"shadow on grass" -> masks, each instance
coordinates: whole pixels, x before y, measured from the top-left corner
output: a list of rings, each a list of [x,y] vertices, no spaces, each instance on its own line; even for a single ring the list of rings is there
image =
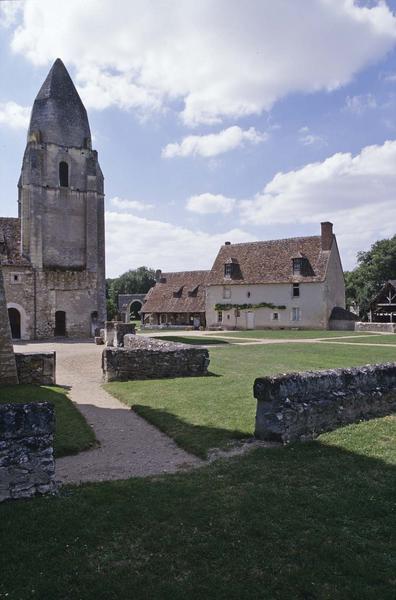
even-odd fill
[[[65,392],[70,388],[66,386],[13,385],[15,386],[4,386],[0,387],[0,404],[12,403],[50,402],[55,406],[56,429],[54,437],[54,454],[56,458],[69,455],[76,454],[82,451],[94,447],[97,443],[93,430],[88,424],[83,416],[68,397]]]
[[[155,409],[146,405],[135,404],[131,407],[135,412],[172,438],[183,449],[205,459],[207,455],[208,450],[215,448],[225,448],[233,441],[247,437],[251,437],[251,433],[244,431],[224,429],[207,425],[195,425],[163,409]]]
[[[215,345],[229,345],[229,342],[222,339],[218,339],[202,337],[195,337],[173,336],[156,336],[155,339],[159,339],[165,341],[170,341],[179,343],[183,343],[191,345],[198,345],[202,346]]]
[[[0,505],[0,533],[2,541],[0,594],[24,600],[32,597],[32,588],[38,598],[100,600],[132,597],[137,598],[236,600],[268,599],[331,600],[394,600],[396,568],[394,514],[395,467],[371,456],[353,453],[345,449],[316,442],[277,449],[255,451],[248,455],[188,473],[72,487],[57,498],[45,498]],[[359,434],[357,429],[352,435],[358,444]],[[395,435],[391,427],[386,434]]]

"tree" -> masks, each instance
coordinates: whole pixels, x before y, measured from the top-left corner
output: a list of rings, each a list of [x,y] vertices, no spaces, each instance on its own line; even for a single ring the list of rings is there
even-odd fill
[[[142,266],[134,270],[129,270],[117,278],[109,279],[106,282],[106,293],[108,301],[108,310],[112,315],[113,319],[117,311],[118,301],[118,295],[121,294],[147,293],[151,287],[155,286],[155,270]]]
[[[353,271],[345,272],[346,292],[346,296],[347,306],[354,304],[359,306],[360,313],[360,317],[367,318],[370,303],[379,291],[385,282],[390,279],[396,279],[396,234],[391,238],[378,241],[374,243],[369,251],[358,253],[357,258],[358,265]]]

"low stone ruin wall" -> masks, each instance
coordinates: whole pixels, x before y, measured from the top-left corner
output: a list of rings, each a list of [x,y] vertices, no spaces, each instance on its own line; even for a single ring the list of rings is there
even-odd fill
[[[127,334],[135,334],[136,329],[134,323],[124,323],[120,321],[108,321],[105,323],[104,338],[104,342],[106,346],[113,347],[123,347],[124,343],[124,336]]]
[[[40,353],[24,353],[16,352],[15,355],[19,384],[54,385],[56,382],[56,352]]]
[[[396,323],[385,323],[363,322],[355,322],[355,331],[366,332],[392,333],[396,333]]]
[[[346,369],[337,369],[314,372],[293,373],[274,377],[257,378],[254,384],[254,396],[257,400],[255,435],[258,439],[286,442],[311,440],[323,432],[333,430],[341,426],[375,417],[387,415],[396,410],[396,362]]]
[[[55,464],[53,454],[53,435],[55,428],[55,418],[53,405],[49,403],[31,403],[27,404],[0,404],[0,502],[8,499],[25,498],[39,494],[54,493],[57,487],[55,480]]]
[[[125,335],[123,348],[115,348],[107,347],[103,350],[102,361],[103,376],[106,382],[145,379],[153,379],[207,375],[209,362],[209,355],[208,350],[179,343],[168,342],[146,337],[134,335]]]

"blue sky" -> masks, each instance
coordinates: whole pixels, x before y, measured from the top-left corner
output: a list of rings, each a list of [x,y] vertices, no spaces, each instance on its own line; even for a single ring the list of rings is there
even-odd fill
[[[308,0],[298,4],[293,0],[252,0],[247,4],[237,0],[170,1],[94,0],[58,2],[28,0],[24,2],[0,1],[0,214],[16,216],[16,189],[25,143],[30,107],[54,59],[59,56],[65,63],[88,110],[93,139],[105,177],[107,250],[107,270],[109,277],[141,265],[170,270],[209,268],[221,243],[319,234],[321,220],[333,220],[345,269],[354,267],[357,250],[367,250],[374,241],[395,234],[396,218],[396,1]]]

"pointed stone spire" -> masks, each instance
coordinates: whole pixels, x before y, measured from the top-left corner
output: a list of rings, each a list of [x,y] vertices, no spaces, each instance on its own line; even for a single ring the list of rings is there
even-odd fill
[[[69,74],[62,61],[58,58],[53,65],[36,98],[33,106],[28,134],[28,141],[32,140],[55,144],[68,147],[91,147],[91,136],[87,113]]]
[[[11,334],[4,288],[2,271],[0,266],[0,385],[10,384],[14,384],[18,383],[16,365],[11,338]]]

